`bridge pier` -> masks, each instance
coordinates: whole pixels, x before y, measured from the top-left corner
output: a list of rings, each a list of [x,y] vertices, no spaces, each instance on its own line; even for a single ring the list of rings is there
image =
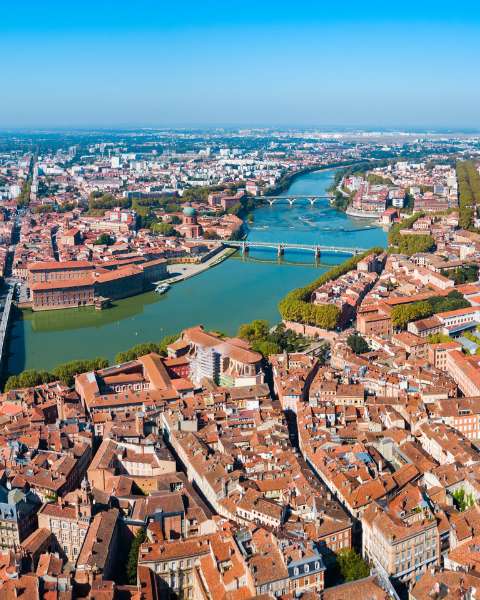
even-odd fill
[[[289,205],[292,206],[293,206],[295,200],[293,199],[288,199]]]
[[[366,250],[362,248],[351,248],[335,246],[330,246],[318,244],[305,244],[282,242],[266,242],[249,240],[229,241],[227,240],[223,242],[223,246],[237,248],[243,255],[249,252],[250,247],[276,250],[279,256],[283,255],[286,249],[309,251],[313,252],[316,258],[320,257],[320,253],[335,253],[353,256],[358,255]]]
[[[276,200],[269,200],[269,204],[271,208],[272,207],[275,201]]]
[[[315,202],[316,202],[317,198],[314,198],[310,199],[310,202],[311,206],[314,206]]]

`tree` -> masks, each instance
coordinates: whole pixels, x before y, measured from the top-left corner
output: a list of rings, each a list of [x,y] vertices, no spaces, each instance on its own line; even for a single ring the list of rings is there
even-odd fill
[[[370,351],[370,349],[368,344],[362,336],[358,334],[353,334],[347,337],[347,343],[348,345],[355,354],[362,354]]]
[[[370,570],[368,565],[354,549],[346,549],[346,548],[339,551],[337,555],[337,562],[341,576],[344,581],[349,582],[364,578],[369,576]]]
[[[114,244],[115,240],[107,233],[103,233],[95,240],[94,245],[104,245],[109,246]]]
[[[183,192],[182,198],[182,202],[199,202],[204,203],[207,201],[210,190],[211,189],[207,187],[195,186],[188,189]]]
[[[404,230],[410,229],[416,221],[420,218],[424,216],[424,212],[415,212],[412,216],[402,220],[398,223],[395,223],[390,229],[388,235],[388,242],[389,246],[398,246],[400,242],[402,235],[400,232]]]
[[[269,334],[268,339],[279,345],[282,351],[293,352],[297,352],[303,350],[307,345],[307,341],[302,335],[298,334],[291,330],[286,328],[284,324],[280,322]]]
[[[129,208],[131,205],[131,201],[127,198],[115,198],[112,194],[108,193],[104,193],[96,191],[91,193],[88,200],[89,212],[98,211],[102,212],[106,210],[118,207],[123,208]]]
[[[475,504],[474,498],[471,494],[467,494],[463,488],[459,488],[452,492],[452,496],[457,507],[462,512],[466,510]]]
[[[319,349],[317,355],[318,360],[320,365],[325,365],[329,359],[329,358],[331,354],[331,347],[329,343],[325,341]]]
[[[163,222],[159,222],[161,223],[155,223],[152,227],[153,231],[167,237],[172,236],[179,236],[179,234],[173,226],[169,223]]]
[[[115,357],[115,363],[118,364],[134,360],[141,356],[154,352],[155,353],[159,353],[160,349],[158,343],[150,342],[145,343],[141,343],[134,346],[127,351],[123,352],[119,352]]]
[[[458,161],[456,167],[456,171],[459,189],[459,225],[462,229],[475,230],[474,224],[474,220],[478,206],[480,203],[480,176],[473,161]]]
[[[239,328],[236,336],[249,342],[254,350],[261,353],[265,357],[285,351],[290,352],[294,352],[304,348],[306,344],[305,338],[285,328],[284,324],[280,324],[271,330],[269,322],[265,320],[256,319],[250,323],[242,324]]]
[[[439,332],[434,334],[430,334],[427,338],[427,342],[430,344],[434,344],[441,343],[451,342],[452,340],[448,334],[444,334]]]
[[[418,253],[431,252],[435,247],[435,239],[430,235],[401,235],[398,246],[398,252],[409,256]]]
[[[34,207],[33,212],[36,214],[45,214],[51,212],[53,209],[54,208],[50,205],[47,204],[43,205],[39,205]]]
[[[266,340],[265,340],[254,343],[252,347],[254,350],[261,353],[265,357],[275,354],[279,354],[281,351],[281,347],[276,343],[272,341]]]
[[[393,183],[391,179],[386,177],[383,177],[379,175],[374,173],[371,173],[367,175],[367,180],[370,184],[375,185],[386,185],[393,186]]]
[[[115,357],[115,363],[118,364],[134,360],[141,356],[151,353],[157,353],[162,355],[166,355],[168,345],[174,342],[180,337],[179,334],[166,335],[160,342],[147,342],[138,344],[129,349],[129,350],[117,353]]]
[[[171,224],[173,225],[177,225],[182,223],[182,222],[181,218],[176,215],[173,215],[170,220]]]
[[[127,580],[130,585],[137,585],[137,578],[138,556],[141,544],[145,542],[146,538],[146,533],[144,528],[140,528],[136,534],[132,542],[129,553],[127,563]]]
[[[17,375],[10,376],[7,381],[5,387],[5,391],[33,387],[46,383],[48,383],[55,380],[55,377],[50,373],[46,371],[39,371],[32,369],[28,369]]]
[[[432,312],[429,302],[423,301],[421,302],[416,302],[408,304],[401,304],[393,307],[391,314],[392,323],[395,328],[405,329],[409,322],[419,319],[431,316]]]
[[[291,291],[279,302],[278,308],[283,320],[297,322],[332,330],[336,328],[340,315],[340,310],[335,304],[323,305],[315,305],[311,303],[311,297],[314,290],[328,282],[336,279],[355,268],[359,261],[368,255],[373,253],[378,254],[384,250],[381,248],[373,248],[363,253],[355,256],[332,268],[310,284],[302,288],[298,288]]]
[[[207,230],[208,231],[204,231],[203,235],[204,239],[209,240],[218,240],[221,238],[220,237],[215,231]]]
[[[397,328],[403,329],[412,321],[430,316],[437,313],[469,307],[469,303],[457,290],[453,290],[446,296],[434,296],[424,301],[398,305],[393,308],[391,313],[392,323]]]
[[[251,343],[265,339],[269,333],[269,323],[265,320],[261,320],[257,319],[252,321],[251,323],[240,325],[236,336]]]
[[[86,372],[102,369],[108,367],[109,363],[106,358],[97,357],[89,360],[75,360],[59,365],[53,369],[52,373],[55,379],[59,380],[68,386],[73,386],[75,375]]]
[[[159,353],[163,355],[166,355],[167,351],[167,346],[173,343],[179,339],[181,334],[177,333],[179,334],[173,334],[164,336],[160,342],[159,345]]]
[[[477,265],[465,265],[452,270],[453,271],[442,270],[441,274],[448,278],[453,279],[456,285],[457,285],[469,282],[476,282],[478,279],[478,273],[479,269]]]

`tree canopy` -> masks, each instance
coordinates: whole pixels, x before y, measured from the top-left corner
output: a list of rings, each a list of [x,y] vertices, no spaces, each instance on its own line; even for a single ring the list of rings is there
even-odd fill
[[[138,344],[126,351],[120,352],[115,356],[115,363],[118,364],[134,360],[141,356],[154,352],[165,356],[167,351],[167,346],[175,341],[179,338],[179,334],[167,335],[159,342],[150,342]]]
[[[453,280],[456,285],[462,284],[470,282],[476,282],[478,279],[478,275],[479,269],[478,265],[473,264],[471,265],[462,265],[462,266],[452,270],[442,270],[441,274]]]
[[[342,582],[350,582],[370,576],[370,569],[368,565],[354,549],[350,549],[344,548],[338,552],[336,559],[340,577]]]
[[[395,306],[392,310],[391,315],[393,326],[400,329],[405,329],[409,322],[428,317],[438,313],[462,308],[466,308],[470,306],[469,302],[456,290],[452,290],[447,296],[435,296],[423,301],[409,303]]]
[[[115,240],[107,233],[103,233],[95,240],[94,245],[105,245],[109,246],[114,244]]]
[[[466,510],[475,504],[475,500],[472,494],[467,493],[464,488],[459,488],[452,492],[452,496],[456,505],[458,509],[462,512]]]
[[[358,334],[351,334],[347,339],[347,344],[355,354],[362,354],[368,352],[370,349],[368,344],[362,336]]]
[[[401,235],[397,249],[399,253],[410,256],[417,253],[429,252],[435,248],[435,240],[430,234],[414,235],[406,235]]]
[[[173,225],[169,223],[164,222],[155,223],[152,227],[152,230],[155,232],[165,236],[178,236],[180,235]]]
[[[406,229],[410,229],[417,220],[425,215],[425,213],[421,211],[417,211],[412,215],[404,219],[399,222],[394,224],[390,229],[388,235],[388,240],[389,244],[397,246],[400,234],[400,231]]]
[[[54,379],[53,375],[47,371],[39,371],[32,369],[28,369],[17,375],[13,375],[8,378],[5,387],[5,392],[14,389],[20,389],[30,387],[32,387],[53,381]]]
[[[126,567],[127,573],[127,580],[130,585],[137,585],[137,577],[138,557],[141,544],[144,543],[147,538],[146,533],[144,528],[140,528],[137,532],[131,544]]]
[[[283,324],[280,324],[271,331],[268,321],[264,320],[255,320],[250,323],[244,324],[240,326],[236,336],[249,342],[254,350],[261,353],[265,357],[285,351],[290,352],[297,351],[305,347],[305,339],[291,330],[287,330]]]
[[[431,344],[444,343],[451,342],[452,338],[447,334],[446,334],[439,332],[434,334],[430,334],[427,338],[428,343]]]
[[[473,161],[458,161],[456,167],[456,171],[459,189],[459,226],[463,229],[470,230],[474,230],[474,220],[480,200],[480,176]]]
[[[363,253],[355,256],[332,268],[310,284],[302,288],[298,288],[291,291],[279,302],[279,311],[283,320],[297,322],[315,326],[325,329],[334,330],[337,326],[340,315],[340,310],[335,304],[320,305],[316,305],[310,302],[313,291],[329,281],[337,279],[342,275],[355,268],[359,261],[370,254],[383,252],[383,248],[373,248]]]
[[[5,391],[35,386],[54,381],[59,381],[68,386],[73,386],[75,375],[84,372],[106,368],[109,364],[107,359],[99,357],[96,358],[85,360],[75,360],[57,366],[51,371],[41,371],[30,369],[23,372],[17,375],[13,375],[8,378],[5,387]]]
[[[420,218],[424,216],[424,212],[416,212],[411,216],[391,226],[388,236],[388,240],[390,251],[397,252],[403,254],[409,255],[422,252],[429,252],[435,248],[435,240],[430,234],[406,234],[401,232],[412,228],[413,224]]]
[[[95,191],[90,194],[88,201],[89,211],[100,212],[110,209],[118,207],[124,208],[128,208],[131,206],[131,202],[125,198],[115,198],[112,194],[108,193],[104,193]]]

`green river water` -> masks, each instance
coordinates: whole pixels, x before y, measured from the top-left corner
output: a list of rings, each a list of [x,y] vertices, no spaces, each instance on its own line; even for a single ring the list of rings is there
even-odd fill
[[[37,313],[26,311],[12,323],[9,340],[7,369],[10,374],[29,368],[49,369],[60,363],[79,358],[102,356],[112,359],[118,351],[125,350],[140,342],[158,341],[165,335],[175,333],[186,327],[197,324],[233,335],[240,324],[256,318],[268,319],[272,324],[279,320],[277,305],[282,296],[291,289],[308,283],[332,265],[345,260],[345,255],[324,254],[316,265],[312,253],[287,250],[282,260],[278,260],[274,250],[251,250],[248,259],[237,255],[193,278],[176,284],[163,296],[151,292],[116,302],[113,308],[97,312],[92,307]],[[386,244],[386,234],[381,228],[373,227],[369,221],[352,218],[329,207],[327,200],[319,200],[313,207],[308,203],[298,203],[290,207],[287,202],[258,208],[248,234],[249,240],[291,242],[365,248]],[[331,183],[333,175],[331,170],[306,174],[294,180],[285,194],[322,195]]]

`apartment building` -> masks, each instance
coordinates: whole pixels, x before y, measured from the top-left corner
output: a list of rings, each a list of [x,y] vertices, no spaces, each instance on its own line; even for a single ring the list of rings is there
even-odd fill
[[[423,497],[419,489],[411,485],[407,485],[399,494],[390,501],[382,502],[373,502],[366,510],[362,518],[363,537],[362,542],[363,555],[376,565],[380,565],[391,577],[405,582],[414,580],[426,571],[429,566],[438,564],[440,556],[440,538],[436,517]]]
[[[76,563],[92,518],[92,504],[86,487],[82,485],[82,490],[77,492],[73,492],[61,502],[44,504],[38,514],[38,527],[50,530],[55,537],[67,560],[73,564]]]
[[[446,342],[434,344],[429,344],[427,350],[427,357],[429,362],[435,367],[443,371],[447,371],[447,357],[448,353],[454,350],[461,351],[462,347],[460,343],[454,341],[450,342]]]
[[[179,598],[179,600],[189,600],[196,597],[193,590],[197,587],[194,572],[200,565],[201,559],[210,555],[211,551],[209,536],[196,536],[186,540],[170,541],[153,544],[145,544],[141,547],[138,559],[139,566],[147,566],[160,577],[162,590],[162,599]]]
[[[18,547],[22,541],[30,535],[36,526],[36,513],[40,505],[33,492],[24,492],[19,489],[9,489],[0,484],[0,549],[14,549]]]
[[[445,370],[454,380],[458,387],[465,396],[480,396],[480,357],[476,356],[468,356],[457,350],[447,351],[445,365]]]

